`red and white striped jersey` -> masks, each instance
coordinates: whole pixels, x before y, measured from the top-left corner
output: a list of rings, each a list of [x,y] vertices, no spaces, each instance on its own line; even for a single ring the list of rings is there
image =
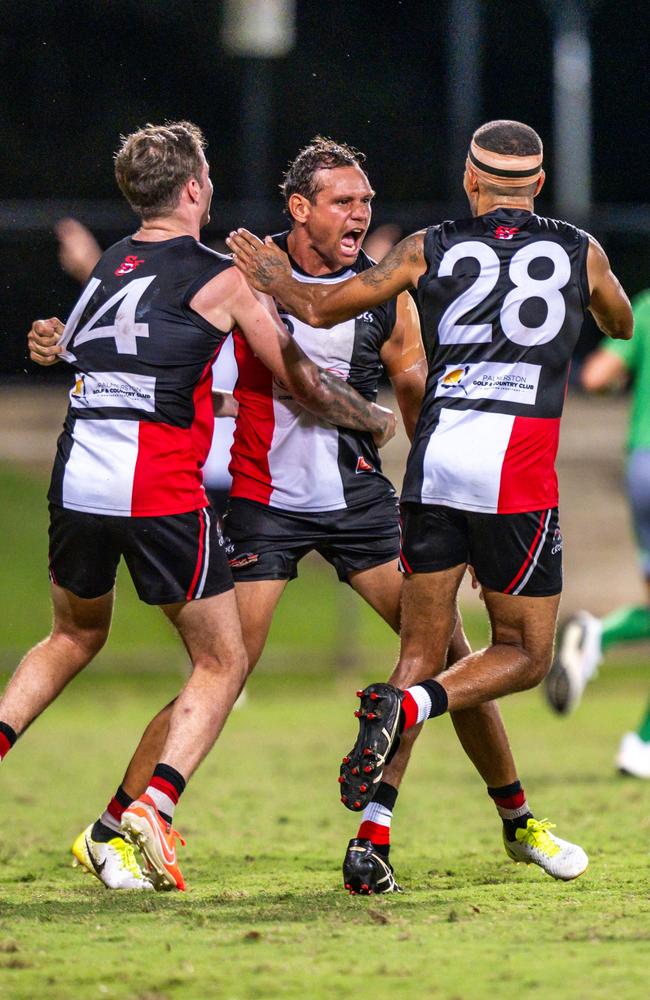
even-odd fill
[[[273,507],[300,512],[322,512],[367,504],[394,493],[392,485],[382,472],[378,451],[370,434],[337,427],[312,415],[296,403],[287,390],[257,358],[240,332],[234,330],[234,339],[239,375],[234,394],[239,404],[230,468],[233,477],[231,496],[253,500]],[[314,329],[278,307],[285,325],[305,353],[319,366],[333,372],[350,383],[365,398],[375,400],[382,367],[379,351],[395,325],[396,308],[394,300],[328,329]],[[339,282],[373,264],[362,251],[353,269],[346,268],[331,275],[315,278],[308,275],[292,262],[294,277],[303,282]],[[286,251],[286,234],[273,238]]]
[[[424,252],[428,267],[417,288],[429,368],[426,392],[407,465],[402,500],[444,505],[470,511],[512,514],[557,506],[558,490],[554,464],[571,357],[590,299],[586,267],[588,235],[565,222],[546,219],[522,210],[499,208],[480,217],[433,226],[425,231]]]
[[[205,283],[231,265],[231,260],[209,250],[189,235],[158,242],[124,239],[105,252],[95,268],[67,322],[63,338],[64,358],[76,371],[63,432],[59,439],[49,494],[51,503],[75,510],[120,516],[153,516],[188,512],[208,505],[201,473],[214,431],[211,367],[228,333],[217,330],[190,308],[190,301]]]

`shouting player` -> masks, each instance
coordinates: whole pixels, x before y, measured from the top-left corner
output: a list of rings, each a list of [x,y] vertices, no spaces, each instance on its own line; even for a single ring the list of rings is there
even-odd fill
[[[236,324],[281,384],[317,416],[376,435],[380,444],[394,431],[394,415],[361,397],[349,384],[310,361],[267,306],[260,303],[231,261],[198,243],[200,228],[208,222],[212,190],[201,131],[189,122],[146,127],[124,139],[114,166],[119,187],[142,222],[138,232],[104,252],[64,328],[61,355],[76,371],[67,418],[59,442],[50,488],[50,570],[54,619],[52,633],[25,656],[0,700],[0,757],[4,757],[17,738],[103,646],[110,627],[117,564],[123,555],[141,600],[159,606],[180,634],[191,658],[193,671],[171,710],[167,731],[140,797],[121,814],[121,830],[141,848],[158,887],[185,887],[176,859],[173,811],[186,783],[216,739],[245,680],[248,664],[223,537],[204,493],[201,470],[212,436],[211,366],[229,332]],[[114,829],[102,844],[79,837],[78,855],[89,870],[130,869],[134,885],[143,882],[134,858]],[[58,320],[44,323],[58,329]]]
[[[361,693],[359,738],[341,768],[342,797],[350,808],[361,809],[369,802],[401,734],[432,716],[472,709],[503,695],[537,685],[549,669],[562,580],[557,485],[554,463],[569,363],[587,308],[610,337],[629,339],[633,324],[629,302],[596,240],[567,223],[541,218],[532,211],[544,181],[541,140],[534,130],[519,122],[495,121],[480,127],[472,137],[463,179],[472,217],[435,226],[406,238],[378,265],[332,287],[296,281],[287,257],[269,237],[264,243],[242,229],[228,239],[238,265],[255,287],[271,293],[293,314],[316,327],[329,326],[374,307],[407,289],[415,289],[423,318],[429,371],[425,396],[408,461],[402,499],[404,580],[400,659],[389,685],[372,685]],[[504,831],[507,851],[514,860],[529,861],[531,854],[544,855],[546,872],[566,880],[583,873],[588,863],[584,850],[550,834],[547,824],[531,818],[518,789],[503,808],[514,823]],[[467,565],[471,563],[482,587],[492,627],[492,645],[444,669],[456,617],[456,594]]]

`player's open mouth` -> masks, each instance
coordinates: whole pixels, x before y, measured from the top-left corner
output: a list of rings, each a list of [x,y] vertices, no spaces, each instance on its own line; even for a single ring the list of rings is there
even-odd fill
[[[340,241],[341,252],[347,256],[358,256],[365,233],[365,229],[361,228],[354,228],[344,234]]]

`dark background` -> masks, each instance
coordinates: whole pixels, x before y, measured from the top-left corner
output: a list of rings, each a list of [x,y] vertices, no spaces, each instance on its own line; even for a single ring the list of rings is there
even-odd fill
[[[216,239],[233,225],[265,221],[270,229],[282,225],[281,204],[276,185],[287,162],[317,131],[351,143],[366,151],[368,172],[377,192],[375,222],[396,220],[412,229],[465,209],[461,190],[462,160],[457,163],[457,186],[451,190],[447,134],[450,88],[464,85],[446,74],[450,43],[447,3],[416,0],[297,2],[297,45],[288,56],[267,62],[226,55],[220,39],[222,3],[195,0],[87,0],[0,2],[0,139],[2,143],[0,203],[3,371],[17,378],[35,374],[24,353],[24,334],[35,315],[67,314],[79,289],[59,271],[51,225],[63,210],[93,224],[103,246],[122,236],[135,222],[120,202],[112,175],[112,155],[121,135],[147,122],[184,117],[197,121],[207,134],[215,192],[212,223],[205,237]],[[593,130],[594,218],[585,221],[602,241],[630,294],[650,283],[650,232],[641,224],[650,180],[648,34],[647,2],[601,2],[593,5]],[[538,211],[551,215],[553,162],[551,28],[543,2],[485,0],[482,11],[481,120],[499,117],[521,118],[535,127],[545,140],[548,192],[539,199]],[[245,84],[251,73],[270,81],[272,126],[268,142],[269,178],[256,193],[260,203],[242,202],[246,195],[246,147],[241,127]]]

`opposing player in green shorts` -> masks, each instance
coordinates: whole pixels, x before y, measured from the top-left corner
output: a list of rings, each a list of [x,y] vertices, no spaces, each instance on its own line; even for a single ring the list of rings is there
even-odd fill
[[[546,681],[546,692],[550,704],[557,712],[567,714],[577,706],[587,683],[595,674],[602,659],[614,645],[650,639],[650,290],[646,290],[633,301],[635,336],[629,341],[608,341],[587,358],[581,373],[581,383],[588,392],[597,392],[632,382],[632,403],[627,443],[627,488],[646,591],[646,603],[619,607],[600,620],[583,610],[568,619],[562,632],[555,659]],[[615,763],[621,771],[642,778],[650,778],[650,703],[637,730],[623,735]]]

